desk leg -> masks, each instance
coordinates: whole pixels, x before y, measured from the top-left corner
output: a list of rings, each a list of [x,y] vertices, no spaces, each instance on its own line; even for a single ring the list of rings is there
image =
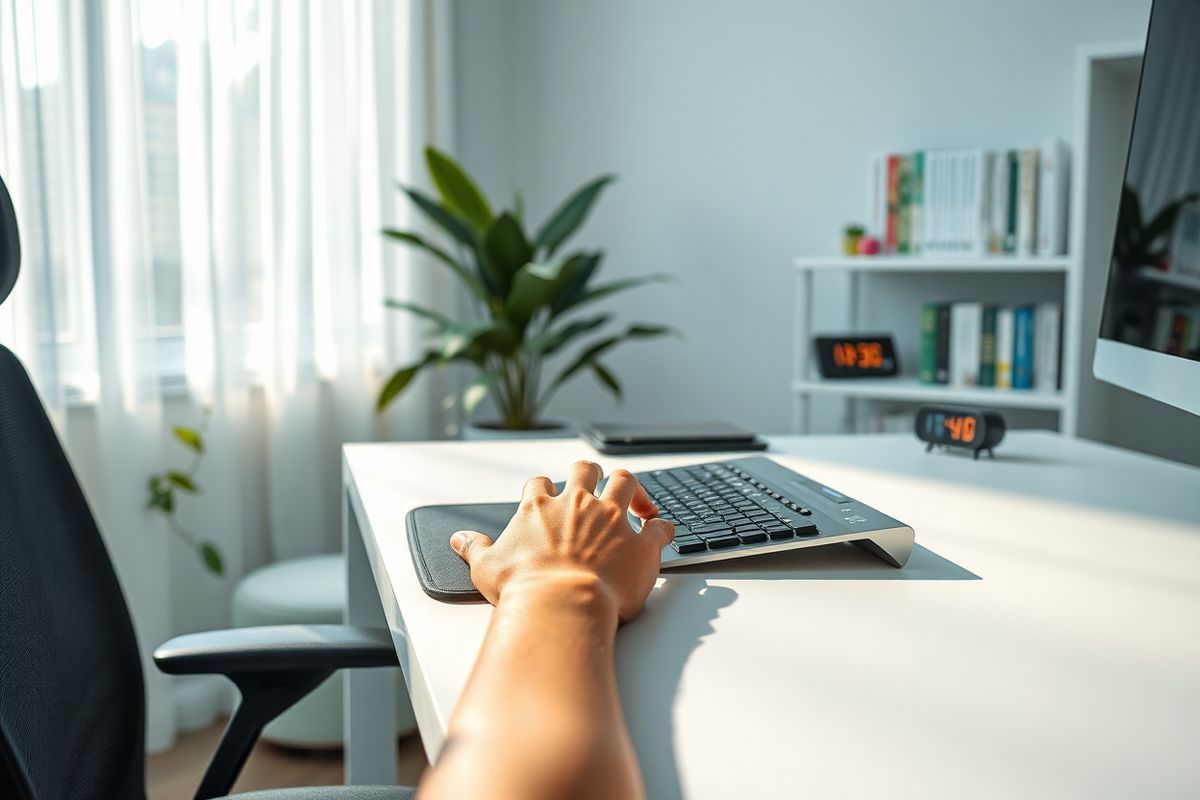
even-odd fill
[[[391,785],[396,784],[396,702],[397,682],[395,668],[345,670],[344,708],[345,780],[346,784]],[[343,491],[343,528],[347,570],[347,604],[346,620],[348,624],[388,628],[354,507]]]

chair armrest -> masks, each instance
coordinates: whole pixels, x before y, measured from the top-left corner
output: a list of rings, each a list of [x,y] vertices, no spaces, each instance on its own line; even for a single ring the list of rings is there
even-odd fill
[[[182,635],[169,640],[154,651],[153,658],[159,669],[168,674],[209,674],[242,675],[265,672],[274,673],[328,671],[349,668],[398,666],[398,658],[390,633],[385,629],[340,625],[280,625],[218,630]]]

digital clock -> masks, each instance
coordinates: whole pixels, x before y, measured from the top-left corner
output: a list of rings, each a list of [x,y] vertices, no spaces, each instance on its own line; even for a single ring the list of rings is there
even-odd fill
[[[974,458],[978,458],[980,452],[985,451],[992,457],[992,449],[1002,441],[1006,428],[1005,421],[998,412],[950,407],[925,406],[918,409],[915,420],[915,433],[920,440],[926,443],[927,453],[936,446],[955,447],[973,451]]]
[[[894,376],[899,372],[893,341],[891,335],[859,334],[841,336],[815,336],[815,343],[821,375],[827,378],[875,377]]]

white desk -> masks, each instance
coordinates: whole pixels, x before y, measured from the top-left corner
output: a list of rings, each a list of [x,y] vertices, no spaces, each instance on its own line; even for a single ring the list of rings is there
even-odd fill
[[[787,553],[663,573],[643,615],[619,631],[616,656],[623,706],[652,798],[889,797],[1200,797],[1200,470],[1046,433],[1015,433],[998,449],[996,461],[925,452],[911,436],[774,438],[772,454],[784,464],[859,498],[915,527],[918,547],[906,569],[897,570],[850,546]],[[409,509],[426,503],[515,500],[525,478],[542,472],[561,477],[570,462],[584,457],[635,470],[707,459],[694,457],[601,458],[579,441],[354,445],[345,448],[350,622],[389,625],[397,639],[426,751],[435,756],[488,624],[489,605],[443,605],[422,593],[411,563],[403,519]],[[357,674],[348,683],[348,779],[357,783],[393,780],[387,675]]]

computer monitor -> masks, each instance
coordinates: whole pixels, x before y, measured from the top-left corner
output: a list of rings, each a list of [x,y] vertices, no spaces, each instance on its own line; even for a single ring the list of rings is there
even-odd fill
[[[1196,0],[1155,0],[1151,15],[1102,316],[1093,366],[1095,377],[1200,415],[1200,3]]]

